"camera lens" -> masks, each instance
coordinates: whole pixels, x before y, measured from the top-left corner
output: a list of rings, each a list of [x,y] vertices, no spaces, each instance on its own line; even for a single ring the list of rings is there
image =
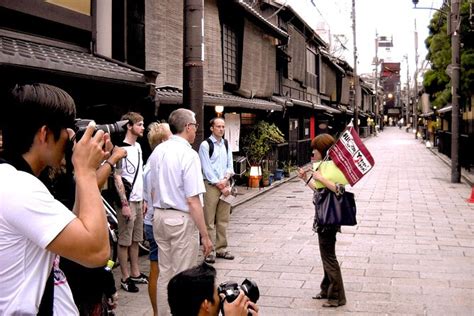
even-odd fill
[[[259,293],[259,289],[256,283],[256,282],[253,281],[248,279],[245,279],[242,283],[241,288],[244,292],[247,297],[254,303],[256,303],[259,298],[260,294]]]
[[[128,120],[123,120],[110,124],[105,124],[97,125],[96,129],[98,130],[102,130],[107,133],[111,134],[123,132],[125,131]]]
[[[110,135],[117,134],[124,132],[126,130],[126,126],[129,121],[127,120],[121,120],[123,121],[118,121],[114,123],[108,124],[104,124],[96,125],[96,131],[101,130],[105,132],[105,133],[109,133]],[[76,119],[75,125],[75,129],[76,135],[74,140],[79,141],[82,136],[87,128],[88,125],[91,120],[87,119]]]

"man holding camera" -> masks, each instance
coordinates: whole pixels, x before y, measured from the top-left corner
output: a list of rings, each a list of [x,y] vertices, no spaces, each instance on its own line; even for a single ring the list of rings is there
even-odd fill
[[[69,259],[88,267],[100,267],[106,264],[110,252],[106,218],[97,182],[96,170],[110,154],[102,149],[110,141],[109,136],[102,131],[97,131],[94,136],[95,124],[90,124],[79,142],[75,143],[72,158],[76,183],[76,192],[74,214],[52,196],[43,183],[37,178],[46,167],[58,167],[64,157],[66,147],[73,144],[69,141],[74,133],[72,129],[75,117],[75,105],[73,99],[64,91],[56,87],[44,84],[18,85],[13,89],[2,116],[10,119],[2,123],[4,155],[0,165],[0,285],[0,315],[24,315],[43,314],[78,315],[68,283],[58,266],[58,255]],[[23,124],[17,123],[20,117]]]
[[[142,137],[144,132],[144,119],[142,115],[134,112],[129,112],[122,116],[121,120],[127,120],[127,131],[122,146],[127,151],[127,155],[117,167],[114,177],[116,188],[120,198],[120,204],[117,208],[122,211],[117,212],[118,226],[118,256],[122,276],[121,281],[121,286],[125,291],[132,292],[138,292],[139,290],[135,283],[148,284],[148,277],[140,272],[138,259],[139,255],[139,248],[138,243],[143,240],[143,214],[145,210],[143,202],[143,163],[141,146],[137,141],[138,137]],[[130,196],[126,195],[124,183],[131,189]],[[128,268],[128,261],[130,258],[130,271]]]
[[[258,306],[247,297],[241,289],[236,299],[231,302],[228,302],[224,293],[219,293],[216,284],[216,271],[214,267],[203,262],[202,264],[181,272],[171,279],[168,286],[168,299],[172,316],[199,316],[203,315],[218,316],[222,302],[223,315],[228,316],[237,316],[258,315]]]
[[[212,135],[200,144],[199,155],[201,161],[206,191],[204,195],[204,212],[207,229],[210,236],[213,241],[215,249],[210,255],[205,258],[206,263],[215,263],[216,257],[229,260],[233,260],[234,256],[226,249],[228,244],[227,239],[227,228],[229,223],[231,206],[230,204],[220,199],[221,195],[228,196],[231,189],[229,183],[230,178],[234,175],[232,153],[227,142],[223,137],[225,132],[225,122],[223,118],[217,117],[210,120],[210,128]]]
[[[201,166],[198,154],[192,149],[191,144],[195,141],[197,125],[194,112],[184,108],[180,108],[171,113],[168,120],[173,136],[156,147],[149,159],[151,174],[152,198],[154,210],[154,218],[153,227],[155,239],[158,245],[159,265],[160,274],[158,281],[158,314],[162,316],[169,315],[169,309],[166,290],[169,280],[176,274],[195,265],[198,259],[199,245],[199,231],[205,257],[212,251],[212,244],[205,225],[202,206],[202,195],[205,191],[201,170]]]

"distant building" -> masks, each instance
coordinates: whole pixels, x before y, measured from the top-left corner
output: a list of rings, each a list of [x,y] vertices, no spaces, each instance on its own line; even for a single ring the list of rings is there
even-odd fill
[[[380,84],[383,88],[384,93],[383,98],[383,112],[386,120],[392,119],[399,120],[401,116],[400,87],[400,62],[383,62],[381,64],[380,77],[379,75]]]

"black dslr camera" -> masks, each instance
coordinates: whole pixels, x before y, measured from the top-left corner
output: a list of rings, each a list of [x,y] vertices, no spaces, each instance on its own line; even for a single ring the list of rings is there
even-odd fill
[[[78,142],[84,134],[85,130],[86,130],[88,125],[92,120],[88,119],[76,119],[75,121],[74,128],[75,136],[68,142],[65,150],[66,166],[66,170],[65,174],[72,179],[73,170],[72,159],[73,143],[74,141]],[[107,133],[109,133],[111,137],[119,134],[126,131],[126,126],[129,121],[127,120],[122,120],[114,123],[108,124],[97,124],[94,133],[98,130],[102,130]]]
[[[247,297],[254,303],[256,303],[260,296],[259,289],[257,285],[253,280],[245,279],[240,286],[237,282],[229,281],[224,282],[219,285],[217,290],[219,294],[224,294],[225,298],[221,302],[221,309],[222,315],[224,315],[223,306],[223,302],[226,301],[230,303],[234,301],[240,293],[241,289]]]
[[[123,121],[118,121],[114,123],[108,124],[100,124],[96,125],[96,131],[101,130],[111,135],[121,133],[126,131],[126,126],[129,121],[127,120],[121,120]],[[86,119],[75,119],[75,134],[76,132],[75,140],[78,142],[83,135],[88,125],[92,120]]]

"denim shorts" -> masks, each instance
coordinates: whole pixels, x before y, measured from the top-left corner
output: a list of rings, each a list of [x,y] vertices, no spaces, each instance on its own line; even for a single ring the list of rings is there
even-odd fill
[[[158,261],[158,249],[157,244],[155,241],[153,231],[153,227],[154,226],[145,224],[144,226],[145,228],[145,236],[146,238],[149,242],[150,247],[149,260],[152,261]]]

